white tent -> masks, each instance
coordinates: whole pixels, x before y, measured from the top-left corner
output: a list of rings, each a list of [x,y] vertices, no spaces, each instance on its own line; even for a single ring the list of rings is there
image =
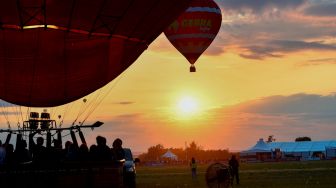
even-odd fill
[[[283,154],[284,155],[290,155],[294,156],[299,157],[303,160],[316,160],[316,156],[313,156],[319,153],[323,154],[323,156],[330,159],[336,157],[336,140],[323,140],[321,141],[311,141],[289,142],[272,142],[267,145],[274,150],[274,149],[278,148]]]
[[[161,158],[168,158],[172,160],[177,160],[178,158],[176,155],[169,150],[166,152],[166,153],[161,156]]]
[[[302,152],[325,152],[326,148],[335,147],[336,147],[336,141],[334,140],[328,140],[324,141],[311,141],[291,142],[272,142],[267,145],[271,148],[280,148],[281,150],[282,151],[287,153]]]
[[[260,139],[259,140],[256,145],[247,150],[241,152],[241,154],[245,154],[249,155],[247,154],[265,153],[270,153],[271,151],[271,147],[266,144],[263,140],[262,138]]]

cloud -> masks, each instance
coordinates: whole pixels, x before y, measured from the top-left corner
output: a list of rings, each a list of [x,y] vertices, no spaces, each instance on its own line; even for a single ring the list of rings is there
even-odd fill
[[[116,102],[112,104],[126,105],[134,104],[136,102],[130,101],[119,101],[121,102]]]
[[[298,51],[307,50],[328,50],[332,51],[336,50],[336,46],[334,45],[329,44],[325,44],[318,42],[293,41],[285,40],[274,40],[272,41],[267,41],[258,45],[245,46],[241,48],[243,48],[244,52],[240,54],[240,56],[245,58],[252,59],[263,59],[269,57],[281,57],[289,53],[294,53]]]
[[[278,58],[284,56],[280,54],[275,54],[278,53],[278,50],[275,49],[265,45],[266,46],[248,46],[242,47],[243,49],[243,53],[239,54],[240,56],[245,58],[248,59],[254,59],[261,60],[270,57],[276,57]]]
[[[300,66],[312,66],[326,64],[336,64],[336,58],[322,58],[320,59],[315,59],[309,60],[305,62],[298,63],[297,65]]]
[[[137,113],[135,114],[126,114],[117,116],[113,118],[113,119],[106,122],[104,124],[100,130],[101,131],[106,133],[107,132],[112,132],[116,134],[123,135],[132,135],[136,133],[141,133],[140,126],[133,126],[138,124],[136,122],[141,118],[142,114]]]
[[[288,96],[273,96],[267,97],[257,100],[249,101],[245,103],[240,104],[233,107],[232,110],[248,113],[271,114],[325,114],[336,113],[336,95],[333,94],[324,96],[323,95],[311,94],[299,93],[301,94],[297,94]]]
[[[327,0],[254,0],[224,0],[216,2],[221,6],[223,14],[223,24],[219,35],[223,40],[223,47],[226,47],[226,51],[230,51],[238,54],[242,57],[248,59],[257,59],[261,60],[270,57],[284,58],[289,53],[307,49],[310,50],[334,50],[335,46],[330,41],[335,38],[336,34],[335,1]]]
[[[314,42],[296,41],[280,40],[277,40],[269,42],[270,45],[277,47],[281,50],[284,51],[289,51],[307,49],[326,50],[336,50],[336,46],[334,45],[329,44],[325,44],[318,42]]]
[[[308,61],[314,63],[317,62],[336,62],[336,58],[324,58],[320,59],[314,59]]]
[[[313,4],[305,9],[304,12],[306,15],[319,16],[336,16],[336,2],[332,1],[324,1],[319,3]]]
[[[220,6],[222,6],[224,10],[228,9],[229,10],[233,10],[240,11],[248,9],[246,10],[251,10],[254,12],[259,12],[272,8],[279,8],[283,9],[288,8],[295,8],[302,5],[308,1],[304,0],[280,0],[282,1],[276,0],[219,0],[221,1],[216,1],[218,2]]]
[[[231,107],[223,108],[223,113],[228,113],[226,112],[241,114],[249,114],[253,117],[273,118],[278,119],[279,122],[283,122],[285,120],[289,122],[296,125],[304,124],[305,125],[311,125],[315,127],[315,128],[320,125],[328,126],[332,126],[336,129],[333,125],[336,120],[336,95],[334,94],[324,96],[315,94],[306,94],[302,93],[288,96],[272,96],[264,98],[258,100],[254,100],[239,104]],[[266,121],[269,125],[276,123],[276,121],[272,122]],[[250,122],[255,121],[251,120]]]
[[[275,135],[278,141],[286,141],[293,140],[299,136],[310,136],[314,140],[322,140],[335,139],[334,134],[336,131],[335,121],[336,122],[336,94],[324,95],[299,93],[294,95],[286,96],[271,96],[255,100],[245,102],[231,106],[223,106],[222,108],[214,109],[213,114],[217,114],[213,118],[217,120],[218,125],[210,128],[215,130],[226,125],[230,128],[225,129],[229,134],[225,137],[229,137],[247,148],[252,145],[247,143],[253,143],[260,138],[264,137],[265,138],[269,135]],[[234,135],[241,135],[240,139],[234,138]],[[234,141],[230,145],[234,146]]]
[[[278,18],[269,18],[261,16],[255,19],[255,17],[235,20],[231,22],[224,23],[220,33],[220,37],[223,38],[223,47],[226,47],[226,51],[230,51],[238,54],[242,57],[248,59],[257,59],[261,60],[270,57],[276,57],[281,58],[286,56],[287,54],[303,50],[315,50],[324,51],[335,50],[336,45],[334,39],[336,35],[336,27],[332,24],[336,21],[331,19],[320,20],[301,18],[302,15],[296,16],[291,15],[291,13],[288,13]]]

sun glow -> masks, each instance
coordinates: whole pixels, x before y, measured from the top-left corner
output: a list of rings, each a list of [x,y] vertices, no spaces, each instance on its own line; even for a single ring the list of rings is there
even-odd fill
[[[184,115],[189,115],[197,113],[199,110],[199,106],[198,102],[195,98],[191,97],[184,97],[180,99],[177,106],[178,108],[178,112]]]

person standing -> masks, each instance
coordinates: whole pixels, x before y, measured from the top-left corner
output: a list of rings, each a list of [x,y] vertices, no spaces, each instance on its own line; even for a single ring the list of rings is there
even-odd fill
[[[123,148],[122,147],[122,140],[120,138],[116,138],[118,139],[115,139],[112,145],[112,150],[111,148],[113,159],[116,163],[123,165],[123,164],[125,161],[125,153]]]
[[[97,160],[106,161],[110,161],[112,158],[110,149],[107,145],[106,142],[107,144],[106,138],[101,136],[97,136],[96,139],[97,146],[96,148]]]
[[[236,178],[236,182],[238,186],[239,184],[239,164],[238,160],[237,160],[235,155],[232,155],[231,159],[229,161],[229,165],[231,170],[232,182],[232,184],[235,178]]]
[[[0,139],[0,166],[4,164],[5,163],[6,151],[4,144],[3,146],[1,141]]]
[[[18,140],[17,146],[14,152],[14,159],[15,163],[19,164],[28,162],[32,160],[31,157],[31,156],[27,148],[26,149],[27,145],[27,144],[25,140]]]
[[[192,179],[196,179],[197,175],[197,166],[196,161],[194,157],[192,157],[190,164],[190,166],[192,174]]]
[[[35,144],[34,139],[33,139],[36,133],[37,135],[37,132],[35,132],[33,133],[29,134],[29,143],[30,147],[29,147],[31,154],[32,152],[32,157],[33,163],[40,165],[41,164],[46,162],[48,158],[48,154],[47,150],[45,146],[43,146],[44,142],[44,138],[42,137],[38,137]]]

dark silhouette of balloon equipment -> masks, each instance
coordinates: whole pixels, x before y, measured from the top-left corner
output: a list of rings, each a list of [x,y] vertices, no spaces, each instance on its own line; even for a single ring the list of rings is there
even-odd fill
[[[221,11],[217,4],[212,0],[193,0],[188,9],[183,13],[167,28],[164,32],[166,36],[176,49],[188,60],[191,65],[190,72],[197,72],[194,64],[200,56],[209,46],[216,36],[220,28],[222,19]]]

